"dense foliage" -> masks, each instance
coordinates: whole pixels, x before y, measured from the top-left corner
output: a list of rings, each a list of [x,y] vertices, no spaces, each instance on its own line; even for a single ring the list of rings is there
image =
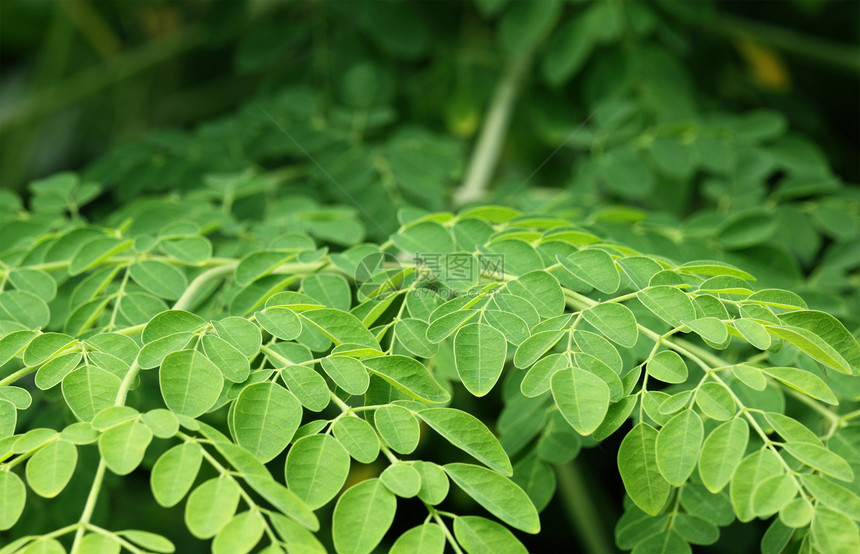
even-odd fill
[[[178,51],[209,40],[227,49],[238,76],[259,80],[256,94],[190,130],[173,129],[119,144],[82,169],[32,181],[21,195],[8,172],[0,204],[0,552],[301,552],[514,552],[549,549],[650,551],[860,552],[860,286],[860,194],[839,178],[816,141],[790,130],[786,115],[708,88],[680,57],[698,52],[700,29],[738,22],[704,2],[479,2],[264,3],[241,18],[239,1],[218,18],[203,18]],[[785,87],[786,70],[776,53],[754,38],[735,38],[764,87]],[[48,94],[0,122],[13,131],[60,104]],[[724,55],[713,65],[738,88],[748,87]],[[851,56],[833,63],[856,72]],[[602,490],[583,473],[609,480]]]

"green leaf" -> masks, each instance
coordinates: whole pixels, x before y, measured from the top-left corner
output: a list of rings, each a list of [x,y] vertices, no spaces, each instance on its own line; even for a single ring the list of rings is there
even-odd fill
[[[146,260],[131,264],[128,269],[129,275],[136,283],[146,290],[159,297],[171,300],[176,300],[184,293],[188,286],[187,280],[184,273],[171,265],[158,261]]]
[[[801,475],[800,478],[805,488],[821,503],[835,510],[842,512],[853,520],[860,520],[860,497],[854,492],[824,477],[816,475]]]
[[[182,262],[195,265],[203,263],[211,257],[212,250],[212,246],[207,238],[196,236],[160,241],[160,248],[169,256]]]
[[[380,346],[377,340],[369,330],[352,314],[333,309],[324,308],[300,313],[301,318],[310,323],[336,344],[356,344],[380,350]]]
[[[753,346],[761,350],[765,350],[771,346],[771,337],[764,326],[755,320],[749,319],[736,319],[731,322],[743,338]]]
[[[482,313],[485,322],[499,331],[505,336],[506,340],[512,344],[519,345],[530,335],[528,324],[519,316],[515,314],[502,311],[489,310]]]
[[[445,471],[459,487],[491,513],[509,525],[528,533],[534,534],[540,531],[540,523],[537,511],[524,491],[508,479],[489,469],[470,464],[452,463],[443,466]]]
[[[117,532],[117,534],[142,547],[154,552],[165,553],[171,553],[175,551],[175,547],[169,540],[162,536],[157,534],[138,530],[125,530]]]
[[[777,454],[765,447],[744,458],[738,466],[730,486],[730,496],[732,504],[739,520],[746,523],[756,517],[752,502],[754,493],[757,485],[766,479],[775,475],[781,475],[784,470]]]
[[[622,347],[631,348],[635,345],[638,339],[638,331],[637,322],[631,310],[622,304],[612,303],[602,303],[582,312],[584,319],[606,337]]]
[[[749,437],[749,427],[743,418],[736,418],[722,424],[712,431],[704,441],[699,461],[699,473],[703,483],[711,492],[716,493],[723,489],[732,477],[741,461],[745,453]]]
[[[72,371],[78,366],[82,358],[81,352],[69,352],[55,357],[40,367],[35,376],[35,385],[42,390],[47,390],[57,385]]]
[[[374,414],[374,422],[383,441],[396,452],[403,454],[408,454],[414,451],[418,444],[420,437],[420,428],[418,422],[408,409],[396,405],[386,405],[377,409]]]
[[[507,345],[505,337],[501,332],[490,326],[482,323],[473,323],[460,328],[454,339],[454,360],[457,371],[463,384],[469,392],[478,397],[484,396],[494,387],[500,376],[504,365]]]
[[[288,308],[280,307],[271,307],[255,313],[254,318],[261,326],[264,329],[275,337],[284,340],[292,340],[296,338],[301,334],[302,328],[302,322],[298,315]]]
[[[349,454],[339,441],[328,435],[311,435],[298,440],[292,447],[287,457],[285,468],[286,482],[290,489],[295,493],[314,510],[323,506],[335,497],[346,481],[350,466]]]
[[[214,537],[233,517],[237,509],[240,497],[240,487],[232,477],[223,475],[218,477],[207,480],[195,489],[188,498],[185,509],[185,523],[192,535],[200,539],[206,539]]]
[[[208,411],[216,402],[223,386],[223,377],[217,367],[202,354],[194,350],[183,350],[169,354],[164,358],[159,373],[160,388],[167,408],[176,413],[195,418]]]
[[[369,554],[379,543],[393,522],[396,509],[396,498],[376,477],[361,482],[353,486],[341,495],[335,507],[332,522],[332,535],[336,551],[341,554]]]
[[[721,276],[726,275],[752,281],[756,280],[754,276],[729,264],[723,262],[708,260],[701,260],[684,263],[676,269],[682,272],[713,276]]]
[[[568,354],[552,354],[539,360],[531,367],[521,383],[521,390],[524,395],[531,398],[536,397],[550,390],[551,386],[551,378],[558,371],[571,367],[570,359]]]
[[[793,499],[781,508],[779,514],[779,521],[791,528],[802,528],[808,526],[814,514],[814,509],[812,505],[809,501],[802,497]]]
[[[38,336],[37,332],[28,330],[20,330],[9,333],[0,340],[0,367],[4,366],[7,362],[19,355],[36,336]]]
[[[335,437],[356,461],[367,464],[372,462],[379,456],[380,446],[377,434],[368,422],[358,417],[344,417],[337,420],[332,428]]]
[[[95,533],[89,533],[83,537],[79,545],[80,551],[95,554],[119,554],[121,546],[117,539],[112,536]]]
[[[439,349],[427,339],[428,324],[423,320],[411,318],[399,319],[395,324],[394,331],[397,338],[404,347],[413,355],[426,358],[430,357]]]
[[[593,43],[588,22],[585,18],[570,18],[565,23],[552,37],[543,57],[541,68],[543,78],[550,86],[557,87],[575,75],[586,61],[593,48]]]
[[[551,0],[543,2],[522,4],[514,2],[506,12],[499,25],[498,38],[500,44],[506,53],[513,56],[529,51],[538,45],[555,23],[562,9],[562,3],[557,0]]]
[[[766,329],[772,335],[786,340],[816,360],[839,372],[851,375],[852,369],[840,353],[815,333],[799,327],[766,325]]]
[[[312,411],[319,412],[326,408],[330,401],[330,394],[328,386],[324,378],[316,371],[307,366],[293,365],[285,368],[280,372],[280,376],[290,390],[302,404],[306,408]]]
[[[171,507],[179,503],[185,496],[191,488],[195,481],[202,463],[202,448],[197,442],[187,442],[172,447],[159,457],[153,466],[150,478],[150,483],[154,498],[162,507]]]
[[[671,487],[660,472],[657,463],[657,455],[656,444],[658,433],[654,428],[645,423],[639,423],[625,436],[618,450],[617,460],[619,471],[626,490],[635,504],[645,512],[653,516],[658,514],[668,499]]]
[[[232,316],[218,321],[214,321],[212,324],[219,336],[243,354],[246,358],[251,359],[259,352],[262,340],[259,328],[255,325],[244,318]]]
[[[250,510],[238,514],[219,531],[212,543],[212,553],[217,554],[246,554],[252,550],[262,538],[266,524],[262,515],[258,510]]]
[[[843,553],[857,552],[860,548],[860,532],[855,522],[844,514],[819,505],[815,510],[811,526],[812,540],[818,551],[822,552]]]
[[[56,440],[36,452],[27,462],[26,471],[27,481],[33,491],[46,498],[53,498],[65,488],[73,474],[78,460],[77,448],[71,443],[64,440]]]
[[[688,376],[688,371],[687,366],[683,359],[675,352],[670,350],[666,350],[658,353],[646,363],[646,371],[653,377],[658,380],[668,383],[682,383],[686,381]]]
[[[791,388],[830,405],[838,405],[838,400],[826,383],[817,376],[812,373],[801,369],[789,367],[774,367],[762,369],[762,372],[770,376]]]
[[[787,324],[808,330],[814,333],[840,354],[850,367],[852,374],[860,373],[860,345],[857,340],[845,327],[841,322],[831,315],[825,312],[810,310],[799,310],[780,315],[780,320]]]
[[[556,278],[546,271],[536,270],[525,274],[514,280],[507,283],[506,287],[510,294],[525,300],[536,309],[539,315],[544,318],[550,318],[561,314],[564,310],[565,304],[564,296],[561,286]],[[497,293],[494,297],[497,301],[502,301],[506,295]],[[503,306],[499,306],[502,310],[514,312],[523,317],[521,310],[506,310]]]
[[[30,367],[37,366],[75,342],[75,339],[68,335],[48,332],[50,333],[43,333],[35,337],[24,350],[23,359],[24,364]]]
[[[696,392],[696,404],[702,411],[705,415],[719,421],[725,421],[731,418],[735,414],[736,406],[730,392],[721,383],[709,382],[702,385]]]
[[[257,251],[247,255],[237,264],[235,275],[237,283],[243,286],[247,285],[258,279],[271,273],[281,265],[296,257],[296,252],[272,251]]]
[[[452,444],[471,455],[492,469],[509,477],[513,472],[509,458],[496,438],[483,422],[469,413],[451,408],[428,408],[418,411],[417,415],[436,431]]]
[[[102,431],[126,422],[137,419],[140,415],[137,410],[128,406],[112,406],[99,412],[92,420],[91,425],[95,430]]]
[[[338,275],[326,274],[316,274],[305,277],[302,281],[302,292],[320,302],[327,307],[345,311],[349,310],[351,305],[351,290],[346,280],[342,277]]]
[[[656,461],[661,474],[672,486],[680,486],[685,483],[695,469],[704,437],[704,429],[700,418],[693,410],[687,409],[674,416],[658,433],[656,440]]]
[[[552,396],[561,414],[580,435],[589,435],[602,423],[608,411],[609,405],[610,389],[603,380],[591,373],[577,368],[572,368],[556,372],[551,379]]]
[[[558,256],[557,260],[563,267],[575,277],[592,287],[607,294],[611,294],[617,291],[620,284],[620,275],[611,256],[602,250],[592,249],[586,249],[574,253],[567,257]]]
[[[230,381],[238,383],[246,380],[250,374],[250,365],[248,360],[241,352],[226,341],[215,335],[204,335],[201,341],[206,356],[220,371],[224,378]]]
[[[157,315],[150,321],[146,325],[142,333],[141,338],[144,344],[172,335],[182,333],[192,333],[197,331],[203,327],[206,323],[202,318],[193,313],[181,310],[168,310]]]
[[[777,231],[777,222],[773,215],[763,209],[755,209],[733,214],[725,219],[717,231],[715,238],[721,242],[727,249],[739,249],[755,245],[765,241]]]
[[[363,395],[369,386],[369,376],[367,371],[362,363],[354,358],[346,357],[326,357],[321,360],[321,365],[324,370],[334,382],[336,385],[351,395]]]
[[[0,295],[0,321],[4,320],[17,322],[29,329],[40,329],[48,325],[50,318],[50,310],[44,300],[32,293],[19,290],[9,290]]]
[[[31,293],[37,296],[48,303],[56,296],[57,290],[57,283],[49,274],[41,270],[25,268],[15,268],[8,272],[9,282],[17,289]]]
[[[421,476],[421,488],[417,496],[423,501],[431,505],[436,505],[442,502],[446,498],[449,491],[450,485],[447,475],[441,467],[434,463],[423,461],[417,461],[412,464]]]
[[[99,451],[108,468],[118,475],[126,475],[134,470],[142,461],[147,448],[153,437],[152,431],[145,425],[137,421],[129,421],[104,432],[99,439],[98,444]]]
[[[454,518],[454,535],[457,541],[468,554],[480,554],[490,552],[494,552],[510,554],[524,554],[528,552],[516,537],[505,527],[491,520],[477,516],[464,516]]]
[[[450,400],[450,394],[436,382],[424,365],[414,359],[397,355],[387,355],[363,360],[365,367],[374,374],[379,376],[397,389],[417,398],[432,403],[443,403]]]
[[[432,221],[424,221],[401,229],[390,238],[396,247],[408,253],[421,254],[443,254],[455,251],[454,242],[449,231],[439,223]]]
[[[704,339],[716,344],[720,344],[726,341],[728,337],[728,331],[725,324],[716,317],[706,317],[702,318],[683,322],[687,327]]]
[[[96,266],[112,257],[132,248],[134,244],[133,240],[108,237],[103,237],[90,240],[83,244],[77,251],[71,260],[68,271],[71,276],[78,275],[91,268]]]
[[[401,535],[392,546],[388,554],[443,554],[445,547],[445,535],[439,526],[434,523],[425,523],[425,524],[411,528]]]
[[[479,313],[474,310],[463,309],[442,316],[434,320],[431,314],[431,321],[425,333],[425,338],[431,343],[435,344],[440,342],[452,334],[459,329],[469,320]]]
[[[138,363],[142,369],[150,369],[158,366],[162,364],[166,356],[177,351],[184,349],[194,337],[191,333],[176,333],[155,340],[146,344],[141,348]]]
[[[271,460],[283,451],[290,442],[300,424],[302,416],[302,408],[300,402],[286,388],[271,382],[263,382],[250,385],[244,388],[237,398],[233,412],[233,430],[237,443],[249,451],[260,460],[265,463]]]
[[[771,515],[779,511],[795,497],[799,492],[793,479],[787,475],[774,475],[766,477],[756,487],[752,497],[752,510],[758,516],[763,518]]]
[[[522,369],[528,367],[536,362],[548,351],[555,346],[564,334],[563,331],[552,330],[537,332],[527,339],[519,346],[515,352],[513,361],[515,366]]]
[[[416,496],[421,488],[421,477],[418,471],[410,465],[402,463],[398,463],[389,466],[380,474],[380,479],[387,488],[398,496],[405,498],[411,498]]]
[[[784,443],[783,448],[796,459],[809,466],[823,473],[844,481],[853,481],[854,477],[854,473],[850,466],[843,458],[821,446],[815,444],[803,442],[789,442]]]
[[[63,395],[69,407],[78,419],[82,421],[91,421],[95,415],[103,409],[113,405],[121,384],[120,380],[116,375],[92,365],[88,365],[70,372],[63,380],[62,385]]]
[[[644,306],[656,315],[674,327],[681,326],[684,321],[690,321],[696,318],[695,309],[692,302],[688,296],[677,288],[666,286],[657,286],[640,291],[637,296]]]

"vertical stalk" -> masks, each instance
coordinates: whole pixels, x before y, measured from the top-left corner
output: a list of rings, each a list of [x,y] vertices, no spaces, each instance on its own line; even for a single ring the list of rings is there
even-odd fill
[[[590,493],[584,481],[576,460],[569,463],[555,466],[559,490],[571,523],[587,552],[598,552],[602,553],[617,552],[613,541],[609,540],[603,532],[605,525],[597,516],[597,511],[590,498]]]
[[[485,194],[497,165],[515,103],[519,93],[521,83],[531,64],[532,52],[527,52],[513,58],[509,63],[492,99],[485,122],[468,164],[463,184],[455,192],[453,200],[455,207],[481,200]]]

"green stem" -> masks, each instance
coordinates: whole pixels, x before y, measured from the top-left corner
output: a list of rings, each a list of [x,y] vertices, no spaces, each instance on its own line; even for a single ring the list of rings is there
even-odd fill
[[[521,83],[531,64],[532,56],[530,51],[512,59],[499,83],[489,108],[487,117],[466,169],[464,182],[454,195],[454,205],[459,206],[481,200],[484,196],[497,165],[506,136],[508,127],[520,88]]]
[[[616,551],[613,542],[608,539],[603,531],[606,527],[597,515],[597,511],[591,499],[592,497],[584,480],[576,460],[569,463],[554,466],[562,499],[565,505],[570,521],[588,552],[601,552],[606,553]]]
[[[804,34],[795,30],[750,20],[735,16],[722,14],[700,19],[690,19],[686,22],[710,32],[731,37],[749,37],[760,43],[774,47],[788,53],[827,65],[833,68],[854,73],[860,70],[860,50],[853,46],[839,43]]]
[[[200,274],[190,283],[188,287],[175,304],[173,310],[183,310],[189,308],[202,289],[212,280],[232,272],[238,264],[235,260],[224,265],[214,267]]]

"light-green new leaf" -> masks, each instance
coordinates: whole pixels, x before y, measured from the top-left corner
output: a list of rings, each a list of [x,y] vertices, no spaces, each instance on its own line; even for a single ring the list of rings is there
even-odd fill
[[[236,400],[233,412],[233,430],[237,443],[248,450],[264,463],[273,459],[287,447],[301,422],[302,408],[296,397],[285,388],[277,384],[267,381],[250,385],[243,389]]]
[[[696,467],[703,439],[704,431],[702,422],[698,415],[692,410],[687,409],[674,416],[658,433],[656,440],[656,455],[657,465],[664,478],[674,486],[680,486],[685,483]]]

